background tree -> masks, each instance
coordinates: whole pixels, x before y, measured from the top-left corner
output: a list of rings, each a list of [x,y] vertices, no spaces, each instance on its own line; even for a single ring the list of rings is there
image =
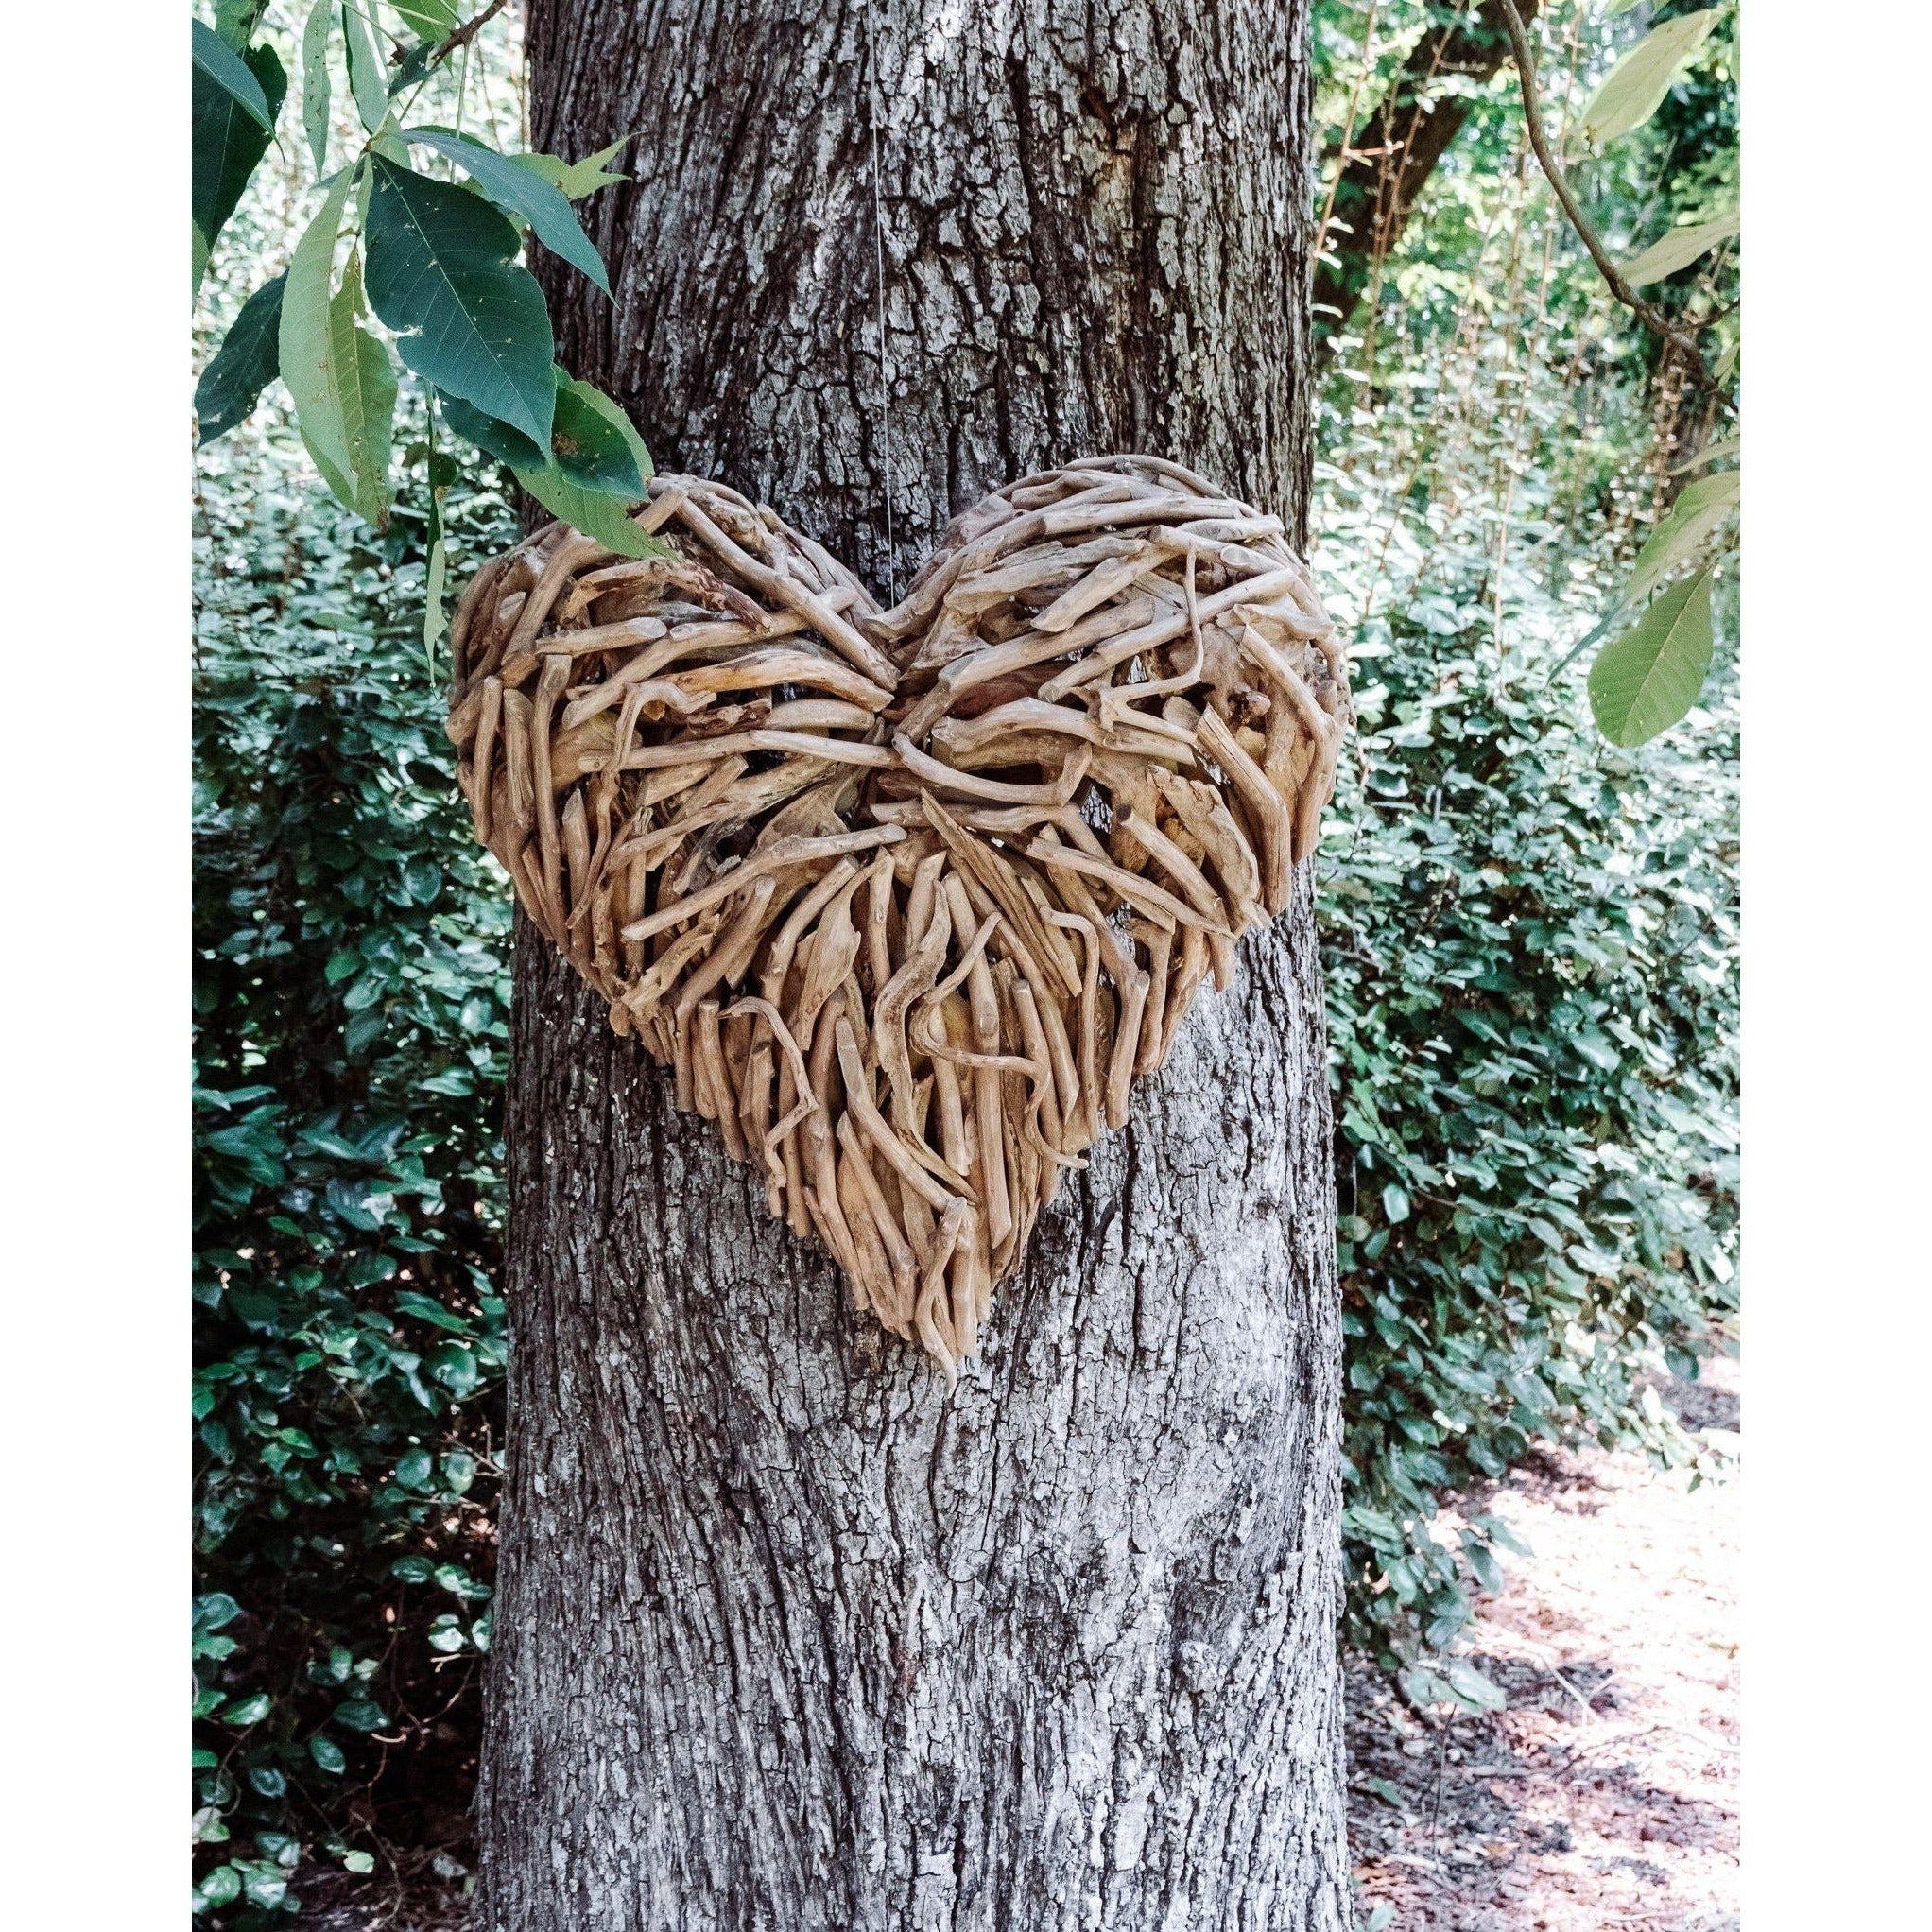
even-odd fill
[[[519,934],[509,1111],[509,1446],[482,1797],[487,1922],[518,1928],[768,1922],[805,1926],[1346,1923],[1338,1677],[1339,1356],[1323,1028],[1305,868],[1293,905],[1047,1220],[957,1394],[849,1313],[830,1262],[792,1239],[540,938]],[[633,179],[596,216],[615,301],[590,304],[551,280],[561,354],[631,410],[663,466],[723,477],[901,586],[951,515],[1006,478],[1093,450],[1146,448],[1191,462],[1302,524],[1308,469],[1305,15],[1121,0],[1101,9],[968,10],[941,30],[914,9],[536,7],[529,25],[536,142],[579,152],[642,127]]]

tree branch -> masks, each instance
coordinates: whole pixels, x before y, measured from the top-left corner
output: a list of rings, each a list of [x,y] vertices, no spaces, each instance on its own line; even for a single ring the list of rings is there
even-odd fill
[[[1613,296],[1686,359],[1693,378],[1702,388],[1713,387],[1694,335],[1635,291],[1584,214],[1547,140],[1532,54],[1523,19],[1513,0],[1496,0],[1510,40],[1518,72],[1526,124],[1531,147],[1564,213]]]
[[[490,0],[490,4],[478,13],[454,29],[446,39],[437,46],[431,60],[431,66],[440,66],[454,53],[473,41],[485,26],[505,9],[509,0]]]

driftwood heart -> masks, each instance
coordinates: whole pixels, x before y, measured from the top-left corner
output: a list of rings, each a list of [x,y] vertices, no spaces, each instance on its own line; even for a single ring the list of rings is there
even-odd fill
[[[1132,1078],[1160,1067],[1204,977],[1229,985],[1237,934],[1285,908],[1294,864],[1311,850],[1351,712],[1342,649],[1281,524],[1158,458],[1114,456],[1021,479],[958,518],[906,598],[888,612],[823,549],[729,489],[691,477],[658,477],[635,520],[667,553],[631,561],[555,524],[479,571],[458,604],[450,728],[477,835],[508,870],[524,909],[610,1002],[612,1022],[676,1070],[678,1104],[716,1122],[732,1155],[762,1165],[770,1210],[837,1256],[857,1304],[956,1371],[1064,1168],[1127,1113]]]

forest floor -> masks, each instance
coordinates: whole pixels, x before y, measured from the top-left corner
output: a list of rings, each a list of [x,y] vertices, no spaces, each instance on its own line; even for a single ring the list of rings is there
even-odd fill
[[[1594,1450],[1540,1454],[1484,1499],[1534,1551],[1509,1563],[1508,1588],[1484,1603],[1472,1633],[1477,1666],[1509,1696],[1507,1709],[1434,1731],[1419,1721],[1372,1665],[1358,1660],[1349,1672],[1351,1837],[1362,1924],[1383,1932],[1597,1932],[1627,1925],[1665,1932],[1736,1932],[1738,1918],[1738,1489],[1734,1474],[1692,1488],[1689,1474],[1661,1472],[1638,1456]],[[1660,1385],[1659,1396],[1728,1463],[1739,1446],[1738,1363],[1718,1357],[1699,1383]]]
[[[1506,1590],[1485,1603],[1473,1631],[1475,1662],[1509,1697],[1507,1709],[1435,1731],[1417,1718],[1368,1660],[1348,1666],[1351,1830],[1361,1926],[1379,1932],[1603,1932],[1625,1925],[1658,1932],[1738,1932],[1738,1492],[1734,1479],[1692,1483],[1632,1454],[1589,1450],[1540,1453],[1484,1499],[1534,1551],[1509,1562]],[[459,1932],[468,1925],[471,1848],[401,1855],[390,1874],[358,1881],[333,1872],[307,1889],[304,1921],[321,1932]],[[1699,1383],[1660,1385],[1659,1396],[1727,1459],[1740,1440],[1737,1364],[1716,1357]]]

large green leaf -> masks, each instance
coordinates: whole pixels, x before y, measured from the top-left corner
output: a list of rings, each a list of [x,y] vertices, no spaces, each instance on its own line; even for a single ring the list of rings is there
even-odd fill
[[[369,296],[378,317],[398,334],[403,361],[436,387],[521,431],[540,447],[548,448],[554,409],[553,339],[545,300],[533,276],[511,261],[520,242],[513,225],[484,199],[452,183],[431,181],[377,154],[367,227]]]
[[[1633,604],[1648,595],[1672,572],[1694,556],[1708,538],[1737,508],[1741,499],[1741,474],[1734,471],[1699,479],[1683,488],[1668,514],[1660,522],[1637,558],[1630,576],[1619,595],[1619,604]]]
[[[648,452],[622,407],[587,382],[575,381],[561,367],[557,369],[558,393],[551,445],[553,463],[571,481],[615,495],[626,504],[643,499],[653,469]]]
[[[1590,669],[1588,687],[1592,711],[1600,731],[1612,743],[1628,748],[1645,743],[1682,719],[1697,700],[1712,661],[1714,644],[1709,571],[1660,595],[1631,628],[1604,647]]]
[[[335,359],[333,264],[346,202],[356,173],[347,168],[338,175],[318,215],[298,241],[286,272],[278,341],[280,372],[294,403],[303,441],[332,492],[349,507],[355,508],[355,492],[352,480],[354,465]]]
[[[351,89],[364,128],[373,134],[388,116],[388,95],[384,66],[367,17],[354,0],[346,0],[341,9]]]
[[[331,82],[327,55],[334,17],[333,0],[315,0],[305,23],[302,39],[302,114],[304,130],[319,177],[325,169],[330,118]]]
[[[602,260],[583,232],[561,189],[503,155],[465,136],[442,129],[418,128],[403,130],[405,141],[429,147],[465,169],[480,190],[505,213],[525,219],[543,246],[579,269],[607,295],[611,292]]]
[[[341,396],[355,509],[370,522],[383,522],[392,498],[388,475],[397,389],[396,374],[387,343],[360,323],[363,307],[359,256],[351,254],[342,287],[331,302],[332,362]]]
[[[441,41],[456,27],[459,19],[453,0],[392,0],[394,10],[413,32],[423,40]]]
[[[517,478],[529,494],[568,524],[622,555],[640,556],[660,550],[662,546],[637,529],[626,513],[626,504],[636,499],[628,489],[618,495],[605,489],[588,487],[555,460],[540,469],[515,468]],[[559,371],[559,419],[578,433],[593,415],[622,438],[634,463],[641,495],[652,470],[647,450],[619,405],[588,384],[571,381]]]
[[[620,406],[590,385],[574,381],[561,366],[556,369],[557,396],[551,444],[547,453],[518,431],[445,394],[440,398],[451,430],[523,474],[556,472],[556,482],[614,496],[622,506],[642,499],[652,469],[647,450]]]
[[[198,80],[205,76],[209,84],[230,95],[266,135],[272,133],[274,114],[256,74],[245,63],[241,55],[223,42],[216,32],[197,17],[191,26],[193,62]]]
[[[250,41],[267,9],[267,0],[216,0],[216,30],[224,43],[233,48],[243,48]]]
[[[1672,466],[1670,474],[1683,474],[1719,461],[1738,459],[1741,455],[1741,435],[1735,434],[1712,443]]]
[[[538,153],[521,153],[509,157],[516,164],[537,174],[559,188],[572,201],[630,178],[607,166],[633,136],[623,136],[600,150],[575,163],[566,163],[554,156]]]
[[[286,77],[273,49],[264,44],[237,56],[198,20],[191,109],[192,209],[195,225],[211,247],[239,200],[250,176],[272,138],[272,126],[286,92]],[[205,46],[220,57],[218,62],[202,59]]]
[[[1720,17],[1721,9],[1714,9],[1671,18],[1654,28],[1617,62],[1585,106],[1579,124],[1584,140],[1596,147],[1642,125],[1655,112],[1684,65],[1699,48]]]
[[[194,397],[202,445],[214,441],[250,414],[263,389],[279,373],[279,333],[286,272],[257,288],[243,305],[198,383]]]
[[[1740,216],[1734,211],[1706,222],[1673,229],[1624,266],[1625,277],[1635,286],[1661,280],[1684,268],[1723,241],[1740,233]]]
[[[605,492],[588,490],[567,478],[555,465],[539,470],[515,469],[514,474],[524,489],[560,519],[618,554],[634,558],[648,554],[660,548],[634,526],[618,499]]]
[[[439,400],[446,421],[452,431],[496,459],[514,468],[543,468],[548,459],[544,449],[519,431],[492,418],[457,397],[439,391]]]

